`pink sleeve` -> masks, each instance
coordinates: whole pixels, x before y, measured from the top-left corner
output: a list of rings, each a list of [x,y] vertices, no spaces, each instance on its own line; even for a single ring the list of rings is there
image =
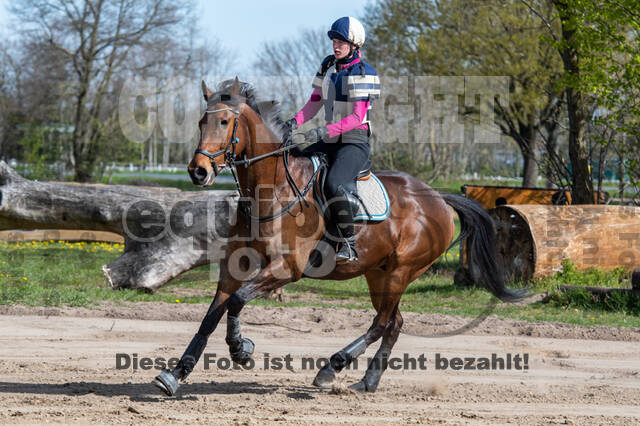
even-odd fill
[[[304,106],[294,117],[298,125],[298,127],[303,125],[306,122],[310,120],[315,116],[322,106],[322,95],[321,89],[315,88],[312,93],[310,98]]]
[[[370,101],[355,101],[353,107],[353,113],[339,121],[339,122],[327,125],[329,136],[332,138],[361,126],[369,107]]]

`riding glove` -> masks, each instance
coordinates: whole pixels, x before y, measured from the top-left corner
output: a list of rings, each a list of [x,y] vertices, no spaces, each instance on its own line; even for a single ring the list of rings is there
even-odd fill
[[[291,132],[294,130],[296,130],[298,127],[297,120],[294,118],[288,119],[285,123],[286,128]]]
[[[329,138],[329,134],[328,130],[326,126],[320,126],[322,127],[315,128],[303,133],[303,135],[305,138],[305,142],[310,143],[316,143],[322,141],[328,142]]]

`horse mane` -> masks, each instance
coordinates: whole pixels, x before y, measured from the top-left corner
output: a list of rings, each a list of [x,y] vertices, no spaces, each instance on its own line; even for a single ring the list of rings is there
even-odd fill
[[[215,92],[208,98],[208,105],[211,106],[221,102],[235,107],[241,103],[245,103],[255,111],[261,118],[264,123],[274,134],[279,140],[283,140],[285,133],[285,124],[281,117],[280,103],[275,100],[266,98],[259,96],[255,88],[252,84],[245,82],[240,82],[240,95],[231,96],[230,91],[234,83],[235,79],[230,79],[222,81],[218,84]],[[225,99],[221,100],[224,95]]]

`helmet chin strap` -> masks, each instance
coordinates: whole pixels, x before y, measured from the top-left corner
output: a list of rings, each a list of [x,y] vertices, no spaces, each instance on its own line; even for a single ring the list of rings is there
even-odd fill
[[[350,51],[348,55],[341,59],[337,60],[336,59],[336,64],[340,64],[340,65],[348,63],[354,59],[356,52],[358,52],[359,48],[352,44],[350,44]]]

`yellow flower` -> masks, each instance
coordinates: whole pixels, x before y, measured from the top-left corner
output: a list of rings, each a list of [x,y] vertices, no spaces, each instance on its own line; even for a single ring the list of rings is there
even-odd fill
[[[23,277],[21,278],[25,281],[29,279],[27,277]]]
[[[176,299],[175,301],[176,303],[180,303],[181,302],[180,299]]]

